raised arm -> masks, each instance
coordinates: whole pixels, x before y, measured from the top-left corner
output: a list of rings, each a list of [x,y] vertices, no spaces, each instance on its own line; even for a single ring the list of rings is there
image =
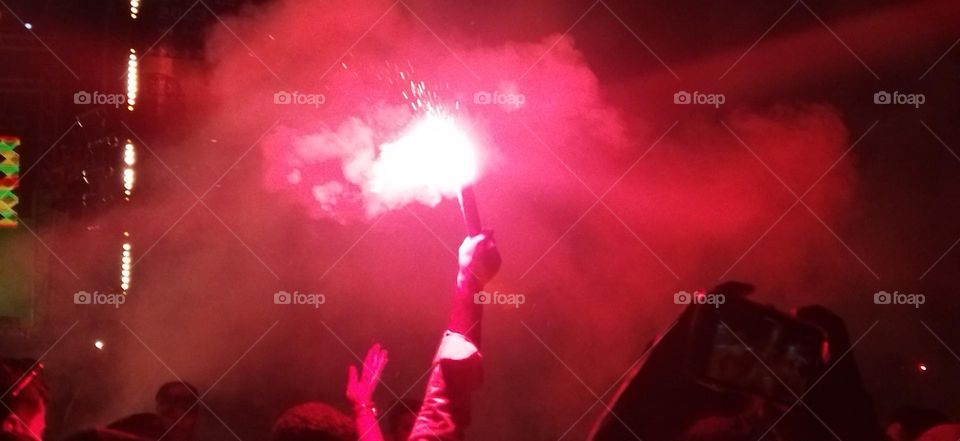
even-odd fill
[[[479,235],[465,238],[459,249],[459,268],[449,321],[448,330],[465,336],[479,348],[481,335],[481,324],[483,309],[483,305],[476,301],[476,294],[480,292],[488,281],[493,278],[498,271],[501,264],[501,259],[492,236],[492,232],[486,232]]]
[[[381,374],[388,361],[387,351],[381,348],[380,344],[374,344],[368,351],[359,374],[356,367],[351,365],[348,369],[348,383],[346,395],[353,405],[354,409],[356,427],[359,441],[384,441],[383,436],[377,421],[377,410],[373,402],[373,394],[380,379]]]
[[[434,359],[433,366],[424,399],[409,440],[462,441],[471,417],[470,400],[472,392],[478,387],[482,379],[482,366],[479,345],[483,304],[474,300],[476,295],[500,268],[501,260],[491,233],[484,233],[464,239],[459,251],[459,268],[448,325]]]

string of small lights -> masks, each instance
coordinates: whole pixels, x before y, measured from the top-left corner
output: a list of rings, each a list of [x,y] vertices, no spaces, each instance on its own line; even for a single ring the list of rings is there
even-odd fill
[[[139,14],[140,0],[130,0],[129,5],[130,15],[131,19],[137,20]]]
[[[135,49],[131,47],[128,59],[126,80],[127,78],[126,89],[127,107],[128,111],[133,111],[135,107],[139,88],[139,80],[138,76],[139,64],[138,57]]]
[[[127,61],[126,88],[127,110],[132,113],[136,107],[139,89],[139,58],[135,48],[130,48]],[[131,139],[127,139],[124,145],[123,154],[123,190],[125,202],[130,202],[133,194],[135,179],[136,149],[135,144]],[[122,245],[120,277],[120,287],[125,296],[132,285],[132,244],[130,231],[125,229],[123,233],[124,239]],[[130,18],[135,21],[139,18],[140,10],[140,0],[130,0],[129,5]]]
[[[124,196],[126,201],[130,201],[131,198],[135,180],[135,175],[134,166],[136,162],[136,151],[133,142],[129,139],[127,139],[124,149],[123,162],[124,160],[123,178]]]
[[[125,295],[130,287],[132,280],[132,245],[129,240],[130,236],[129,232],[125,230],[124,235],[125,242],[122,244],[121,263],[121,283],[120,287]]]

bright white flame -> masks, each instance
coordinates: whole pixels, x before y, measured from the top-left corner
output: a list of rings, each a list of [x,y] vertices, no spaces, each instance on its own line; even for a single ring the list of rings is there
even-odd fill
[[[478,172],[477,156],[474,144],[465,131],[461,129],[450,116],[436,114],[429,114],[412,124],[408,131],[395,141],[380,146],[380,155],[372,169],[369,191],[376,194],[391,208],[412,201],[418,201],[434,206],[444,197],[454,196],[464,186],[473,182]]]

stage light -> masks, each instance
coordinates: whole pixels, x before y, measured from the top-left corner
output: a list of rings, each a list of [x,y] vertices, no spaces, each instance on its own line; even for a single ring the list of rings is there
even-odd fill
[[[922,363],[919,363],[917,367],[919,372],[924,372],[928,371],[928,367],[925,363],[921,362]]]
[[[98,339],[94,343],[94,347],[99,350],[103,350],[105,345],[103,341]]]
[[[124,162],[129,166],[135,165],[135,150],[132,143],[129,139],[125,145],[124,158]]]
[[[133,111],[135,107],[139,87],[138,70],[138,58],[135,49],[131,48],[128,61],[127,74],[127,107],[129,111]]]
[[[132,279],[132,253],[131,251],[132,247],[129,242],[125,242],[122,244],[120,280],[120,286],[124,294],[129,290]],[[124,236],[129,238],[129,232],[124,231]]]
[[[123,183],[125,199],[129,201],[135,182],[135,172],[133,167],[136,162],[136,152],[135,147],[132,141],[128,139],[125,144],[123,157],[123,161],[126,166],[123,171]]]
[[[28,23],[24,23],[24,25],[25,29],[30,30],[32,30],[33,26],[31,23],[27,22]]]
[[[140,4],[140,0],[130,0],[129,5],[130,16],[133,20],[138,18]]]

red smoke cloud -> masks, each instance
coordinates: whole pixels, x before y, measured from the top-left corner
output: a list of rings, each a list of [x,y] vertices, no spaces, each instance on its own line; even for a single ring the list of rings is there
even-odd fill
[[[284,321],[244,361],[245,371],[219,388],[221,396],[243,396],[262,383],[243,381],[245,372],[284,379],[263,402],[278,405],[299,398],[338,400],[347,363],[355,362],[340,342],[359,352],[373,339],[392,349],[387,382],[400,394],[426,367],[442,326],[462,225],[451,204],[391,211],[374,221],[366,217],[378,202],[365,188],[382,143],[391,141],[415,115],[402,93],[410,81],[423,81],[436,100],[472,127],[484,158],[477,191],[485,223],[496,229],[506,265],[491,289],[524,294],[528,302],[518,309],[490,309],[485,322],[488,381],[478,400],[474,436],[479,439],[555,439],[596,399],[567,371],[567,366],[600,393],[629,366],[655,331],[667,325],[679,310],[672,293],[715,284],[721,276],[746,278],[760,285],[761,299],[785,306],[822,299],[834,287],[810,279],[839,265],[858,279],[870,276],[821,223],[840,231],[856,188],[855,156],[843,156],[853,140],[840,115],[828,105],[806,103],[756,108],[729,101],[721,109],[692,107],[660,112],[668,104],[641,91],[601,83],[570,36],[550,35],[523,43],[463,37],[454,24],[423,22],[415,9],[389,2],[281,2],[230,17],[212,28],[207,47],[210,68],[183,82],[210,93],[196,130],[179,147],[190,152],[190,161],[215,170],[225,169],[258,139],[259,165],[241,161],[234,178],[219,182],[208,203],[217,216],[191,215],[152,251],[134,277],[143,299],[163,299],[129,309],[145,339],[196,382],[212,382],[277,316]],[[281,289],[325,293],[329,301],[317,314],[271,309],[270,294]],[[275,103],[278,92],[324,97],[304,104]],[[153,363],[148,353],[129,351],[129,366]],[[799,204],[780,179],[799,196],[816,183],[804,200],[816,217]],[[140,229],[166,234],[169,223],[145,224]],[[142,219],[154,219],[164,208],[145,208]],[[247,339],[222,338],[242,328]]]

